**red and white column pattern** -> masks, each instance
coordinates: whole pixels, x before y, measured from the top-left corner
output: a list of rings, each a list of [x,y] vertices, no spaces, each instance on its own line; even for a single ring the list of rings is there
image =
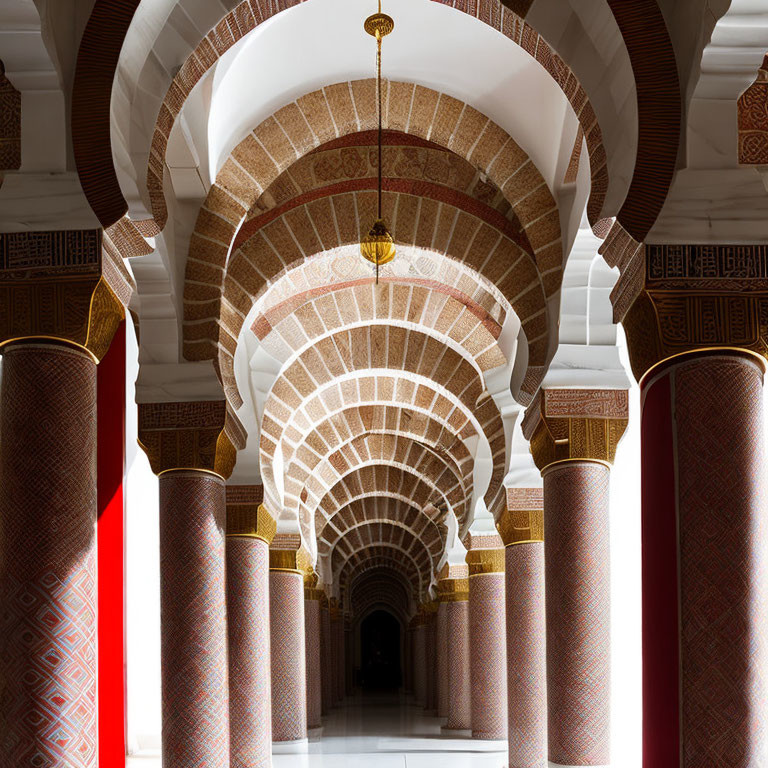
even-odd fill
[[[341,703],[344,699],[346,687],[346,664],[345,641],[345,618],[340,609],[334,625],[336,644],[336,666],[337,682],[336,686],[337,698],[337,703]]]
[[[322,714],[324,715],[328,713],[333,704],[332,699],[332,684],[331,653],[332,643],[331,639],[330,608],[328,598],[323,591],[320,607],[321,615],[321,642],[320,646],[322,663],[321,668],[321,688]]]
[[[414,697],[417,704],[423,706],[426,701],[427,688],[426,667],[426,647],[425,643],[426,631],[423,612],[420,610],[413,619],[414,627],[414,652],[413,657],[414,679]]]
[[[545,588],[543,496],[541,488],[518,488],[507,490],[507,510],[499,520],[498,527],[505,546],[506,570],[506,612],[509,768],[544,768],[547,764],[547,710]]]
[[[436,622],[437,683],[437,715],[441,718],[447,718],[448,714],[448,651],[449,653],[447,626],[447,604],[440,599],[438,594],[438,608]]]
[[[467,566],[450,566],[449,577],[438,581],[438,595],[441,607],[445,611],[447,706],[447,722],[443,730],[464,731],[472,730],[471,682],[469,638],[469,586]]]
[[[321,638],[322,634],[321,603],[324,596],[323,591],[317,588],[317,576],[313,574],[305,580],[304,590],[306,667],[307,689],[307,729],[315,729],[321,727],[322,703],[322,675]]]
[[[299,542],[282,542],[280,534],[275,538],[270,554],[270,608],[273,752],[278,745],[299,751],[306,746],[307,732],[307,702],[304,600],[304,575],[300,563]],[[295,548],[281,548],[290,545]]]
[[[354,694],[354,645],[352,624],[352,620],[351,616],[347,615],[344,621],[344,638],[345,660],[345,692],[348,697]]]
[[[425,650],[426,686],[424,712],[429,715],[437,715],[437,656],[436,629],[438,604],[430,601],[423,606],[425,621],[425,632],[424,636]]]
[[[339,635],[338,631],[339,617],[339,611],[338,600],[332,596],[329,600],[330,637],[329,654],[330,686],[330,703],[332,707],[336,707],[340,699],[339,678]]]
[[[768,693],[766,562],[766,485],[764,461],[763,360],[745,352],[713,350],[676,357],[652,370],[642,380],[643,708],[643,761],[646,768],[698,768],[704,766],[755,768],[766,763],[768,752],[768,715],[765,704]]]
[[[500,537],[487,535],[479,536],[470,535],[467,540],[469,573],[469,602],[471,693],[472,713],[472,736],[477,739],[502,740],[507,739],[507,698],[504,552]]]
[[[545,523],[546,597],[549,760],[561,765],[603,766],[610,762],[610,568],[609,545],[609,465],[597,462],[572,460],[553,464],[543,469]]]
[[[224,479],[210,472],[195,470],[171,470],[160,474],[161,665],[162,669],[163,765],[169,768],[195,768],[202,765],[224,768],[230,765],[225,554],[225,486]]]
[[[268,768],[271,763],[271,681],[269,605],[269,545],[275,533],[275,521],[266,509],[259,505],[262,494],[262,486],[228,486],[227,491],[227,606],[229,637],[230,721],[230,763],[233,768]]]
[[[42,765],[93,768],[97,765],[96,538],[97,491],[96,484],[96,364],[86,351],[62,345],[22,343],[4,348],[0,408],[0,663],[2,702],[0,710],[0,767],[5,768]]]

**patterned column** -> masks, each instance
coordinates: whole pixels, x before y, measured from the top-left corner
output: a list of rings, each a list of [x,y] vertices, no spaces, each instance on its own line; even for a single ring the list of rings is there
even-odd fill
[[[227,513],[227,606],[229,637],[230,721],[230,763],[232,768],[268,768],[271,763],[271,681],[269,613],[269,547],[275,532],[276,522],[260,503],[263,493],[262,486],[228,486],[226,491]]]
[[[436,620],[436,627],[437,705],[437,715],[441,718],[447,718],[448,712],[448,655],[447,620],[447,605],[441,601],[438,594],[438,608]]]
[[[354,648],[353,641],[352,618],[350,615],[346,615],[344,621],[344,637],[345,659],[345,694],[350,697],[354,691]]]
[[[121,321],[132,290],[125,279],[121,256],[104,247],[101,230],[0,232],[0,344],[3,356],[0,415],[0,767],[43,765],[94,768],[97,761],[97,650],[96,633],[97,585],[95,528],[97,515],[96,458],[96,362],[103,358]],[[5,79],[6,94],[11,100],[10,119],[18,99]]]
[[[322,675],[321,638],[322,634],[321,603],[325,593],[317,587],[317,575],[311,572],[304,581],[305,638],[306,658],[307,700],[307,729],[315,729],[321,727],[322,701]]]
[[[501,539],[496,535],[470,535],[465,542],[469,572],[469,604],[472,735],[476,739],[502,740],[507,738],[507,697],[506,672],[504,554]]]
[[[339,662],[339,637],[338,633],[339,613],[338,600],[332,596],[329,600],[329,637],[330,641],[329,648],[330,699],[330,703],[331,707],[337,707],[340,698],[339,683],[339,672],[338,668]]]
[[[337,703],[341,703],[344,699],[346,686],[346,664],[345,641],[344,629],[345,623],[345,618],[341,610],[339,609],[334,626],[335,634],[336,665],[337,685],[336,683]]]
[[[11,345],[3,350],[2,385],[0,389],[0,657],[1,696],[0,701],[0,766],[65,765],[74,768],[96,768],[96,756],[96,363],[87,352],[61,345],[32,343]]]
[[[469,591],[468,570],[467,566],[450,566],[448,571],[438,583],[438,597],[441,609],[445,611],[445,647],[447,694],[447,724],[443,726],[443,730],[471,730],[471,687],[469,633]]]
[[[765,624],[768,608],[766,589],[766,493],[763,415],[763,361],[755,356],[730,350],[695,353],[678,357],[652,370],[642,382],[643,622],[644,765],[677,768],[726,765],[735,768],[751,768],[765,764],[768,754],[768,725],[765,704],[768,693],[768,651]]]
[[[425,703],[424,708],[427,715],[437,715],[437,656],[436,629],[438,604],[434,602],[428,602],[423,605],[425,628],[424,638],[426,678]]]
[[[332,644],[331,639],[330,616],[330,608],[328,598],[323,591],[320,608],[321,610],[321,678],[322,714],[326,715],[332,706],[332,692],[331,653]]]
[[[275,538],[270,553],[270,616],[271,638],[272,702],[272,721],[274,746],[280,744],[291,751],[305,748],[307,736],[307,702],[304,600],[304,574],[306,570],[305,556],[300,548],[300,536],[278,534]]]
[[[226,511],[225,480],[232,472],[237,450],[245,444],[243,429],[223,401],[139,404],[139,440],[160,480],[161,669],[162,687],[162,751],[164,768],[196,768],[202,764],[214,768],[228,768],[230,761],[227,633],[225,574],[225,525]]]
[[[426,667],[426,650],[425,639],[426,631],[423,612],[419,611],[413,619],[414,625],[414,654],[413,658],[414,674],[414,694],[415,702],[422,707],[426,701],[427,688]]]
[[[547,764],[546,639],[543,494],[540,488],[516,488],[507,490],[507,510],[500,518],[498,528],[505,546],[506,572],[506,622],[507,656],[509,768],[544,768]]]
[[[525,434],[531,438],[531,451],[543,478],[545,533],[548,712],[548,760],[561,765],[607,765],[610,761],[610,612],[609,487],[610,465],[628,420],[628,398],[626,390],[558,390],[543,390],[530,408],[522,426]]]

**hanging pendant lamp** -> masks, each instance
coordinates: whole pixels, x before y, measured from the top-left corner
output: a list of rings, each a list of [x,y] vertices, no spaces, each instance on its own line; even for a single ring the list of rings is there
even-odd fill
[[[389,16],[381,12],[381,0],[379,0],[378,13],[367,18],[364,24],[365,31],[376,39],[377,46],[376,69],[377,105],[378,129],[378,200],[377,217],[367,235],[363,237],[360,246],[361,255],[368,261],[374,264],[376,268],[376,281],[378,285],[379,267],[390,262],[394,259],[396,251],[393,239],[382,217],[382,89],[381,66],[382,39],[394,30],[394,20]]]

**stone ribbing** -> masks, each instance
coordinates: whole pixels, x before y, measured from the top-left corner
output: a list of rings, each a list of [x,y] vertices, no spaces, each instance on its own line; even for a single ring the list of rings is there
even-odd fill
[[[530,542],[506,546],[506,612],[509,768],[544,768],[547,764],[547,706],[544,542]]]
[[[171,768],[196,768],[203,765],[213,768],[227,768],[230,764],[227,640],[225,574],[225,485],[222,479],[210,473],[193,471],[170,471],[160,475],[161,670],[162,684],[162,742],[163,764]]]
[[[672,390],[675,425],[679,540],[680,668],[682,768],[723,765],[733,768],[755,768],[768,753],[768,728],[765,703],[768,692],[768,638],[765,627],[768,604],[766,588],[766,486],[764,456],[763,401],[763,373],[758,363],[738,356],[690,359],[674,369]],[[654,546],[647,539],[643,546]]]
[[[229,637],[230,715],[230,768],[269,768],[271,757],[271,678],[269,612],[269,548],[267,542],[254,537],[229,535],[227,539],[227,606]]]
[[[471,686],[469,632],[469,604],[467,600],[446,602],[448,637],[448,721],[445,728],[455,730],[470,730],[472,726]]]
[[[564,765],[607,765],[610,761],[610,570],[609,547],[609,468],[601,463],[570,461],[552,465],[543,471],[545,523],[548,710],[548,752],[550,761]]]
[[[449,707],[449,676],[448,657],[450,650],[448,642],[448,603],[441,601],[438,607],[436,631],[437,677],[437,711],[438,717],[444,718],[448,717]]]
[[[97,759],[96,664],[96,366],[88,355],[63,346],[24,344],[4,350],[0,403],[0,622],[0,765],[4,768],[42,765],[95,768]]]
[[[491,572],[473,575],[470,569],[469,590],[469,621],[470,625],[472,738],[498,740],[507,739],[507,702],[505,620],[505,576],[503,572]]]
[[[273,742],[291,742],[307,739],[306,671],[303,575],[297,571],[271,569],[269,578],[271,646],[272,710]]]
[[[321,638],[322,633],[320,600],[316,596],[307,594],[305,589],[305,643],[307,687],[307,728],[312,729],[320,727],[322,710],[322,677]]]

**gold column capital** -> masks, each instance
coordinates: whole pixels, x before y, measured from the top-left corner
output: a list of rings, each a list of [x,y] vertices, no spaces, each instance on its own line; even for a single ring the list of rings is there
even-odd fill
[[[276,534],[272,542],[269,555],[269,563],[270,571],[279,571],[299,573],[305,580],[307,575],[313,571],[310,555],[301,543],[300,534]]]
[[[564,389],[545,389],[539,391],[527,411],[522,425],[525,437],[530,440],[530,449],[535,463],[541,472],[553,464],[565,461],[595,461],[609,465],[613,463],[617,447],[628,425],[629,409],[628,390]]]
[[[468,601],[469,597],[469,583],[468,576],[464,578],[448,578],[439,580],[437,584],[437,603],[458,602]]]
[[[632,370],[638,382],[659,364],[683,354],[711,351],[750,353],[765,360],[768,355],[768,246],[762,244],[646,244],[635,240],[616,222],[599,250],[609,265],[619,267],[620,277],[611,295],[615,322],[622,322],[626,333]]]
[[[276,533],[276,521],[263,504],[257,502],[255,497],[251,500],[242,492],[233,492],[233,489],[244,490],[252,488],[254,486],[227,486],[227,499],[226,503],[227,517],[227,537],[247,537],[259,539],[269,546]]]
[[[125,316],[125,310],[135,286],[120,256],[110,251],[100,229],[55,231],[31,231],[12,233],[0,233],[0,347],[15,343],[59,342],[83,350],[96,362],[100,361],[108,350],[115,332]]]
[[[472,549],[468,551],[466,558],[467,563],[469,567],[469,577],[500,573],[505,573],[505,549]]]
[[[196,470],[210,472],[226,480],[233,471],[238,450],[245,447],[246,432],[225,400],[157,403],[140,403],[138,407],[138,442],[147,454],[152,469],[157,475],[176,470]]]
[[[502,513],[497,523],[497,527],[505,546],[510,546],[519,544],[540,542],[544,542],[544,508],[532,510],[508,510]]]

